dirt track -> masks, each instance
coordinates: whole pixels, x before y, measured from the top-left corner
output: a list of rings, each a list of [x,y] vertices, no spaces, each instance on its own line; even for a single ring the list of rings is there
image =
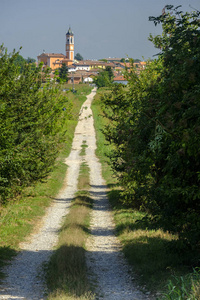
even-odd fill
[[[78,124],[76,128],[71,152],[66,161],[68,168],[65,181],[65,186],[60,193],[50,208],[48,209],[39,232],[31,237],[28,242],[21,245],[21,252],[9,267],[4,269],[9,275],[0,287],[0,299],[45,299],[44,294],[46,290],[45,285],[42,279],[41,267],[49,258],[57,241],[58,236],[57,234],[63,218],[68,212],[71,200],[77,190],[77,184],[80,165],[83,159],[80,153],[83,142],[87,145],[86,152],[84,159],[90,167],[90,174],[91,194],[94,200],[94,208],[92,216],[91,230],[92,234],[88,241],[87,248],[87,262],[90,280],[97,283],[97,287],[96,291],[99,299],[112,300],[130,300],[149,299],[146,295],[142,294],[134,284],[133,276],[121,252],[119,243],[114,234],[114,228],[112,216],[106,195],[106,186],[101,174],[101,166],[95,154],[96,144],[96,139],[91,108],[90,108],[95,92],[95,88],[88,97],[81,109]]]

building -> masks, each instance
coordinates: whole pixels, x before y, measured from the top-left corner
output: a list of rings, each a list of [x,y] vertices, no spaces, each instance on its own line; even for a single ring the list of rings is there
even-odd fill
[[[43,63],[43,67],[48,67],[52,70],[54,70],[60,68],[62,64],[62,61],[66,58],[64,54],[54,53],[44,53],[44,52],[36,58],[38,58],[38,63],[44,62]]]
[[[125,79],[123,75],[117,75],[119,76],[115,76],[113,80],[114,83],[123,84],[123,85],[127,85],[128,83],[127,79]]]
[[[43,62],[44,69],[46,67],[48,67],[53,71],[61,67],[62,63],[64,63],[68,66],[72,65],[74,62],[74,35],[70,27],[66,34],[66,55],[59,53],[46,53],[44,52],[37,57],[39,63]]]
[[[72,61],[73,63],[74,61],[74,34],[69,26],[69,29],[67,33],[66,34],[66,57],[67,59]]]

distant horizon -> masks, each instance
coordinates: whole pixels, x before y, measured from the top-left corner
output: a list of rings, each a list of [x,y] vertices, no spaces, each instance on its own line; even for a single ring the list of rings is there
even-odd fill
[[[137,58],[131,57],[103,57],[96,59],[98,58],[93,59],[87,58],[86,60],[83,56],[83,60],[85,61],[89,60],[94,61],[104,60],[108,60],[111,59],[111,60],[115,59],[119,60],[123,59],[128,60],[130,59],[137,60],[143,61],[142,60]],[[38,56],[42,54],[43,53],[48,54],[59,54],[66,55],[63,53],[47,52],[43,52],[40,54]],[[75,56],[79,53],[80,55],[81,53],[78,52],[78,53],[76,53],[75,52]],[[20,52],[19,54],[21,55]],[[31,58],[30,55],[29,57]],[[75,60],[77,60],[76,58]]]
[[[122,0],[84,0],[77,0],[73,2],[68,0],[37,0],[33,1],[23,0],[1,0],[0,23],[0,39],[10,54],[15,48],[17,52],[21,46],[20,54],[26,59],[30,57],[37,60],[37,56],[45,50],[46,53],[61,53],[65,54],[65,35],[70,26],[74,34],[75,42],[75,54],[80,53],[84,59],[90,59],[97,60],[108,57],[129,57],[142,60],[151,59],[159,52],[148,39],[150,34],[157,35],[162,33],[162,29],[161,25],[156,26],[148,20],[150,16],[159,16],[166,4],[170,4],[168,0]],[[184,11],[200,10],[200,0],[170,0],[174,6],[182,5]]]

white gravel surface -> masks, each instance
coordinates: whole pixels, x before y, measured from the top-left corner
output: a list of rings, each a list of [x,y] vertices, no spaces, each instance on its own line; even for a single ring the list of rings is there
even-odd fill
[[[133,273],[126,261],[121,250],[120,244],[114,233],[114,223],[106,193],[107,189],[101,173],[101,165],[95,154],[96,146],[96,140],[93,122],[93,117],[87,123],[89,136],[87,140],[88,148],[86,148],[86,155],[85,159],[90,169],[90,173],[91,195],[94,200],[94,208],[92,214],[92,219],[90,228],[91,232],[91,238],[88,239],[87,248],[87,263],[90,276],[90,280],[93,285],[96,281],[96,286],[97,299],[114,300],[135,300],[148,299],[149,297],[143,294],[134,283]],[[91,114],[90,107],[90,101],[87,102],[88,109],[88,113]]]
[[[101,166],[95,155],[96,141],[92,113],[90,106],[96,91],[94,89],[81,108],[79,121],[76,128],[71,152],[69,156],[66,160],[68,167],[64,187],[47,212],[43,220],[39,231],[31,236],[26,243],[21,244],[22,251],[16,257],[10,265],[4,269],[7,276],[0,287],[0,299],[25,299],[29,300],[36,299],[45,299],[46,288],[42,278],[41,266],[48,260],[58,239],[58,232],[62,223],[63,218],[68,212],[72,198],[77,190],[77,183],[80,165],[83,161],[83,157],[79,155],[83,142],[87,145],[86,152],[84,159],[90,167],[90,172],[91,194],[94,200],[94,209],[92,215],[91,231],[92,235],[87,244],[88,249],[86,257],[91,282],[96,285],[97,299],[114,300],[133,300],[148,299],[148,296],[140,292],[134,282],[132,273],[125,260],[121,251],[120,244],[114,234],[114,228],[112,216],[106,195],[106,187],[101,175]]]

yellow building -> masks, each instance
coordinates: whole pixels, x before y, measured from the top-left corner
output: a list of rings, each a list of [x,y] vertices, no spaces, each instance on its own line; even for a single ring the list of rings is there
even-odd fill
[[[54,70],[61,67],[62,63],[62,62],[65,58],[65,56],[64,54],[52,53],[43,53],[37,57],[38,59],[38,63],[43,62],[43,66],[46,67],[48,66],[52,70]]]
[[[44,67],[49,67],[52,71],[61,67],[62,63],[64,63],[68,66],[72,65],[74,62],[74,35],[70,27],[67,33],[66,34],[66,57],[64,54],[58,53],[46,53],[44,52],[37,57],[38,59],[38,63],[43,62]]]

